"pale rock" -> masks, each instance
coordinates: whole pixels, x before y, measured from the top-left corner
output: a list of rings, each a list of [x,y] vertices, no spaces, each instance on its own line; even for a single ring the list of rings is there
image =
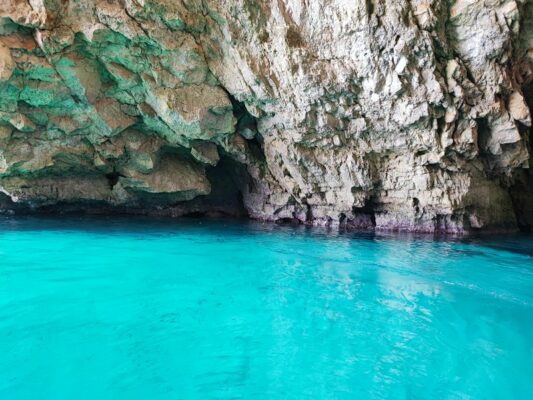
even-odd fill
[[[216,166],[220,158],[216,145],[212,143],[206,142],[201,143],[193,144],[191,150],[191,155],[200,162],[214,166]]]
[[[509,98],[509,102],[508,107],[510,113],[513,118],[527,126],[531,127],[531,117],[529,108],[528,108],[522,95],[518,92],[513,92]]]
[[[121,172],[124,176],[119,178],[122,187],[129,191],[151,193],[170,194],[174,194],[173,200],[176,201],[190,200],[199,195],[210,193],[210,184],[206,177],[202,168],[190,162],[178,158],[171,155],[164,155],[158,162],[154,169],[148,173],[143,173],[136,170],[125,169]]]
[[[9,47],[5,46],[0,39],[0,81],[9,79],[14,68],[15,64],[11,56],[11,52]]]

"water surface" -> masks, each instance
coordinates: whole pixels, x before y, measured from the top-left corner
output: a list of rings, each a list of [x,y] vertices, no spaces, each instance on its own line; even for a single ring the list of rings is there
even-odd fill
[[[452,240],[436,240],[426,237],[362,234],[330,234],[322,231],[227,221],[167,221],[139,218],[25,218],[0,218],[0,399],[115,399],[533,399],[533,244],[531,236]]]

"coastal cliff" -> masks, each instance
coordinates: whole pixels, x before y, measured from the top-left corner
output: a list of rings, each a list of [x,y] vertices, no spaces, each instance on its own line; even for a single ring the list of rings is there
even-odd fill
[[[211,214],[245,215],[256,219],[359,228],[458,232],[481,229],[529,229],[533,224],[533,177],[531,161],[533,90],[533,1],[525,0],[315,0],[3,0],[0,5],[0,208],[5,211],[97,211],[179,216]]]

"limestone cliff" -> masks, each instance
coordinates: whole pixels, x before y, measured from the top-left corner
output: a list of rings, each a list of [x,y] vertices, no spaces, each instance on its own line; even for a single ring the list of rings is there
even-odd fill
[[[0,206],[5,210],[70,210],[81,209],[179,215],[195,213],[246,214],[253,218],[272,220],[297,220],[304,223],[419,231],[459,231],[484,228],[527,228],[533,224],[533,178],[529,168],[532,137],[530,109],[533,105],[533,0],[2,0],[0,8]]]

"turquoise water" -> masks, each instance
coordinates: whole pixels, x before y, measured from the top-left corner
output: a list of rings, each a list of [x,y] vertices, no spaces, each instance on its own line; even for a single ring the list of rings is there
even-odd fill
[[[330,234],[322,231],[239,222],[173,221],[118,218],[54,218],[0,218],[0,399],[117,399],[533,399],[533,239],[526,236],[445,241],[424,237],[359,234]]]

